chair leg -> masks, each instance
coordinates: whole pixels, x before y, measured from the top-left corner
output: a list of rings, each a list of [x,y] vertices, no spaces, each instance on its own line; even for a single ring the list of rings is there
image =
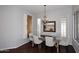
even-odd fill
[[[59,53],[59,42],[57,42],[57,48],[56,46],[57,50],[57,53]]]
[[[32,40],[32,47],[34,47],[34,42]]]
[[[38,44],[38,50],[40,54],[41,52],[41,46],[42,45]]]
[[[38,48],[41,48],[41,46],[42,45],[38,44]]]

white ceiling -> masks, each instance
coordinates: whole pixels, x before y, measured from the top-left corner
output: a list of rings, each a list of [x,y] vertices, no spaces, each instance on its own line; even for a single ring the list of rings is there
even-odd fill
[[[23,8],[32,14],[38,15],[36,14],[43,13],[44,11],[44,6],[42,5],[22,5],[24,6],[20,6]],[[47,5],[46,8],[47,11],[45,12],[51,11],[58,9],[64,8],[65,7],[69,7],[69,5]]]

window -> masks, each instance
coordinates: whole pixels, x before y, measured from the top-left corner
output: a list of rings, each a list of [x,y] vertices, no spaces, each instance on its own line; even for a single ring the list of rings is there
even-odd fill
[[[63,22],[61,19],[61,37],[66,37],[66,20],[63,19]]]
[[[41,30],[41,19],[39,17],[37,20],[37,35],[40,36]]]

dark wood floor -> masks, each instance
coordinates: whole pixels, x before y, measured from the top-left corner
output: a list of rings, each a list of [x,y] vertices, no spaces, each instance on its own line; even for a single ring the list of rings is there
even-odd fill
[[[9,49],[11,50],[4,52],[6,51],[0,52],[1,53],[57,53],[56,48],[55,46],[50,48],[50,47],[45,46],[45,44],[43,43],[40,45],[43,47],[39,48],[38,47],[36,44],[34,47],[32,47],[31,42],[23,45],[18,48],[14,49]],[[67,46],[59,46],[60,52],[58,53],[75,53],[75,51],[71,45]]]

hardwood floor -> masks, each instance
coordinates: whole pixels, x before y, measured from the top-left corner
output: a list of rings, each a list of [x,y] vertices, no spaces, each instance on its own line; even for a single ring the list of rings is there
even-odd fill
[[[32,48],[31,42],[26,44],[25,44],[19,47],[20,48],[13,49],[9,49],[11,50],[4,52],[6,51],[0,52],[1,53],[57,53],[55,45],[54,47],[48,47],[44,45],[46,44],[42,43],[41,46],[41,48],[37,48],[39,47],[36,45],[33,47]],[[71,45],[67,46],[59,46],[60,52],[58,53],[75,53],[75,51]]]

